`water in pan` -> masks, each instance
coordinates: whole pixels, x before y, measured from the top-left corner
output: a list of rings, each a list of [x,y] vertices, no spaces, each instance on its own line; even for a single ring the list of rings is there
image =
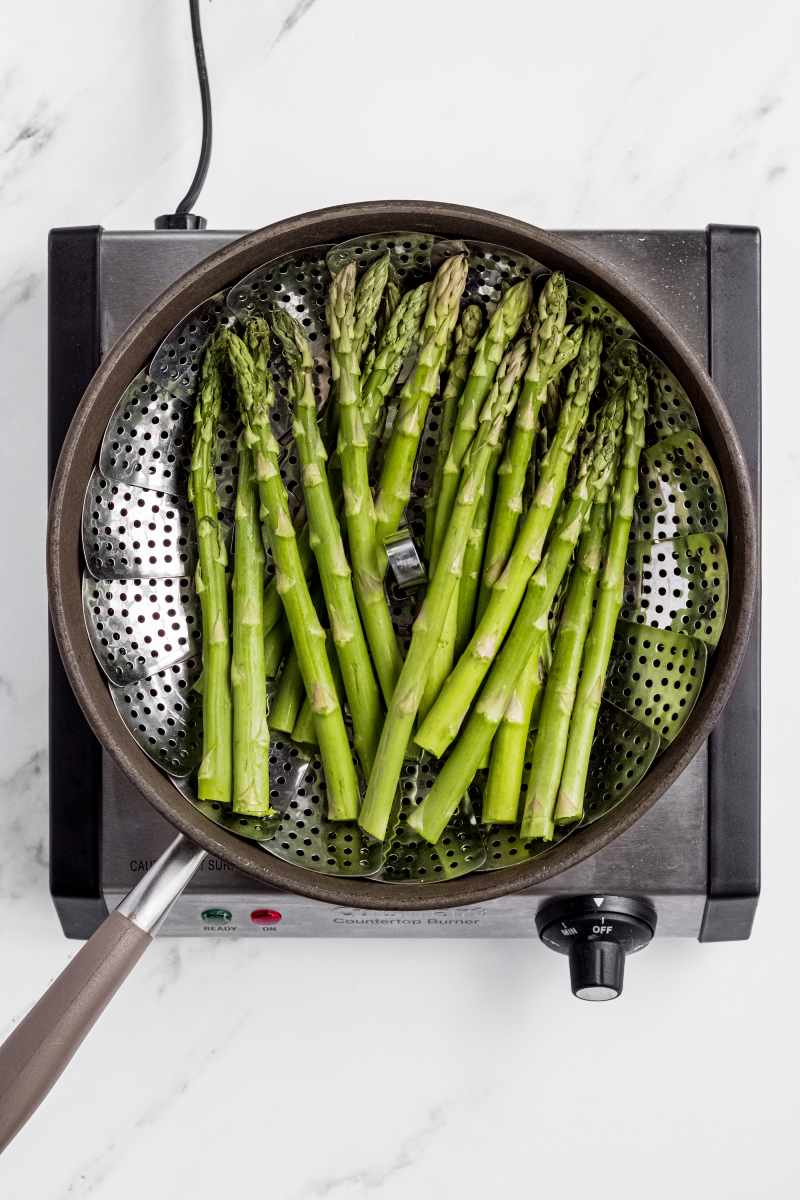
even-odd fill
[[[471,263],[464,297],[490,313],[508,284],[544,273],[539,263],[496,246],[448,241],[402,232],[358,238],[335,248],[317,246],[257,269],[228,292],[223,311],[219,295],[187,317],[164,343],[149,370],[132,382],[110,423],[100,458],[101,473],[93,477],[85,515],[86,560],[97,573],[126,575],[122,580],[85,581],[87,623],[96,653],[115,688],[115,703],[132,734],[163,769],[181,778],[181,790],[190,795],[199,752],[193,679],[198,615],[189,581],[155,578],[161,572],[187,574],[195,554],[184,502],[194,392],[202,350],[217,320],[233,321],[283,305],[304,324],[315,354],[317,401],[323,407],[330,387],[324,310],[328,271],[354,259],[362,266],[389,249],[398,278],[408,287],[427,277],[448,254],[468,250]],[[620,707],[605,702],[593,749],[592,784],[586,820],[594,820],[622,800],[641,779],[661,742],[676,736],[700,690],[707,644],[714,645],[724,620],[727,574],[721,538],[726,530],[724,499],[713,464],[699,437],[694,409],[672,374],[647,349],[638,347],[650,370],[651,396],[636,532],[629,557],[625,607],[615,646],[608,694]],[[548,850],[548,845],[521,846],[513,830],[482,830],[470,810],[461,810],[437,848],[411,838],[403,817],[430,790],[436,765],[427,759],[407,762],[391,837],[382,849],[353,827],[327,822],[321,765],[286,738],[275,738],[272,749],[273,803],[280,813],[277,828],[208,811],[209,818],[263,844],[281,857],[316,871],[420,883],[508,865]],[[637,336],[617,310],[583,287],[570,285],[570,319],[595,319],[605,327],[608,349]],[[407,514],[411,529],[420,546],[424,527],[424,505],[439,425],[440,405],[432,401]],[[236,421],[228,420],[221,432],[218,478],[222,503],[230,507],[235,486]],[[406,641],[422,594],[389,590],[400,636]],[[290,429],[283,362],[276,356],[271,365],[279,395],[275,431],[285,440]],[[161,588],[178,598],[187,629],[163,630]],[[301,502],[294,451],[288,446],[282,467],[296,506]],[[130,574],[140,570],[139,558],[153,567],[145,584]],[[142,543],[143,511],[147,517],[147,546]]]

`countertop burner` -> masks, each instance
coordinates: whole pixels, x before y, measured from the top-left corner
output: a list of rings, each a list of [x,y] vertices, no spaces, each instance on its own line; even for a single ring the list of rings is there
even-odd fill
[[[345,909],[287,893],[268,891],[215,858],[206,861],[169,915],[161,935],[538,937],[536,917],[544,901],[585,899],[597,912],[614,908],[612,898],[634,898],[652,905],[659,935],[699,937],[701,941],[745,939],[750,933],[759,890],[760,728],[760,614],[756,612],[747,656],[737,686],[716,729],[675,784],[637,824],[598,853],[539,888],[466,908],[416,913]],[[734,419],[751,471],[758,505],[761,423],[759,233],[753,228],[711,226],[706,231],[574,231],[562,234],[620,270],[674,325],[708,367]],[[51,893],[68,937],[87,938],[174,836],[174,831],[145,801],[101,749],[76,704],[51,637],[50,654],[50,753]],[[49,469],[51,478],[67,426],[84,389],[106,351],[140,311],[188,269],[241,234],[206,231],[107,232],[96,226],[56,230],[51,233],[49,271]]]

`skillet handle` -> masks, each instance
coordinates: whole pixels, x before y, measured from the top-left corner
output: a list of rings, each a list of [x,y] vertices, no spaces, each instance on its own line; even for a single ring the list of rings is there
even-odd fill
[[[118,988],[138,961],[170,909],[206,855],[180,834],[136,885],[115,912],[111,913],[0,1048],[0,1154],[44,1099]]]

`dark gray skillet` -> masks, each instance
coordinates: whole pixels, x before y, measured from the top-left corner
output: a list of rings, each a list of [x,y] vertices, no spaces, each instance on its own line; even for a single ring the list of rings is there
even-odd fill
[[[538,884],[593,854],[637,821],[683,771],[714,725],[732,691],[746,645],[757,577],[756,525],[747,468],[731,418],[701,363],[669,324],[618,272],[560,237],[505,216],[450,204],[389,201],[348,205],[297,216],[242,237],[189,272],[152,304],[117,342],[91,381],[67,433],[54,481],[50,504],[47,554],[50,609],[55,635],[70,682],[94,733],[144,797],[180,832],[178,838],[115,913],[111,915],[0,1050],[0,1149],[10,1140],[48,1091],[99,1014],[150,941],[162,918],[208,852],[265,884],[341,905],[400,910],[437,908],[481,902]],[[671,368],[691,399],[722,479],[729,510],[730,595],[726,625],[701,697],[684,728],[624,804],[555,847],[547,856],[509,869],[423,886],[383,884],[318,875],[272,857],[256,844],[239,839],[205,819],[133,742],[115,709],[87,639],[81,599],[81,516],[84,494],[108,420],[123,391],[181,317],[207,297],[234,284],[255,267],[300,248],[398,228],[498,244],[523,253],[603,295],[635,326],[645,342]]]

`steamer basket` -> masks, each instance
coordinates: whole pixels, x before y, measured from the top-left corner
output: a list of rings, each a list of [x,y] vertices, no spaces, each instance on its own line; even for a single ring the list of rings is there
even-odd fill
[[[417,909],[479,902],[541,882],[593,853],[636,821],[679,775],[708,734],[731,692],[745,647],[756,579],[755,517],[743,455],[726,409],[700,363],[655,310],[621,276],[564,240],[509,218],[450,205],[398,202],[353,205],[292,218],[240,239],[183,277],[140,317],[107,356],[81,402],[64,444],[51,497],[48,548],[51,612],[58,645],[74,690],[96,735],[148,801],[195,843],[265,883],[339,904],[386,909]],[[573,283],[571,316],[599,319],[611,339],[641,338],[653,358],[651,414],[626,587],[626,607],[618,627],[605,716],[595,748],[589,823],[534,856],[511,833],[495,832],[482,843],[468,814],[461,814],[437,852],[407,836],[402,814],[431,784],[435,762],[408,763],[403,782],[404,800],[385,864],[365,838],[325,821],[320,765],[302,757],[290,742],[275,739],[272,752],[275,801],[282,818],[277,831],[236,829],[236,821],[193,806],[185,780],[196,761],[196,604],[190,579],[194,549],[183,493],[194,381],[205,341],[213,325],[283,303],[304,321],[314,348],[318,401],[325,406],[329,381],[324,323],[328,252],[366,262],[382,251],[388,240],[405,283],[427,276],[438,260],[466,240],[471,256],[469,295],[491,305],[509,280],[560,268]],[[219,484],[223,504],[233,488],[233,430],[221,429]],[[283,472],[298,505],[300,501],[292,452],[287,448]],[[398,596],[394,611],[401,629],[410,621],[414,602]],[[286,440],[290,426],[285,406],[275,431]],[[269,832],[271,853],[251,839]],[[279,391],[283,386],[282,364],[273,362]],[[655,761],[656,729],[666,747]],[[719,641],[704,676],[707,649]],[[178,789],[165,772],[184,780]]]

